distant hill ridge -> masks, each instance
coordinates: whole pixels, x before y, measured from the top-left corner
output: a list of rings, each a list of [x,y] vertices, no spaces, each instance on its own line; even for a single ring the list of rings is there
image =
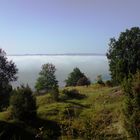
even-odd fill
[[[53,53],[55,54],[9,54],[6,56],[104,56],[107,54],[95,53],[57,53],[59,54],[55,53],[57,54]]]

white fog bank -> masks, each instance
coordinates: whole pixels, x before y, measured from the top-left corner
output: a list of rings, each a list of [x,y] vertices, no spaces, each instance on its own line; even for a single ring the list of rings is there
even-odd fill
[[[59,84],[61,87],[65,85],[65,84],[64,80],[66,79],[68,75],[73,69],[73,68],[77,67],[89,77],[92,82],[95,81],[96,77],[101,74],[104,80],[108,79],[110,78],[109,74],[109,70],[108,61],[106,57],[107,56],[8,56],[8,59],[14,61],[17,66],[18,70],[19,68],[18,76],[18,80],[15,84],[15,85],[26,84],[28,83],[31,87],[32,88],[34,88],[35,83],[38,76],[39,71],[41,70],[41,66],[46,63],[51,63],[55,65],[57,70],[56,73],[57,80],[59,81]]]

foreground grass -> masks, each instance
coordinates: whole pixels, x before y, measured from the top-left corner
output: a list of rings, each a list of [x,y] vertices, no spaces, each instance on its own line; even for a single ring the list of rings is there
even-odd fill
[[[85,97],[81,99],[74,98],[70,99],[68,98],[64,98],[63,94],[60,95],[60,101],[51,103],[50,101],[46,102],[49,97],[48,95],[41,96],[37,97],[38,112],[38,116],[43,119],[47,119],[50,120],[55,121],[60,124],[61,128],[62,135],[66,135],[64,136],[68,137],[64,139],[68,139],[68,138],[73,139],[73,137],[79,137],[83,136],[88,139],[93,139],[93,137],[97,139],[124,139],[124,132],[122,128],[121,115],[121,109],[123,98],[123,96],[121,92],[119,87],[112,87],[114,88],[107,87],[103,87],[99,85],[91,85],[93,86],[85,87],[71,87],[65,88],[69,90],[74,89],[78,90],[80,94],[85,95]]]
[[[38,118],[34,125],[30,126],[33,130],[35,134],[38,133],[38,129],[42,131],[42,138],[47,139],[53,135],[57,135],[57,138],[65,140],[70,139],[75,139],[79,140],[86,139],[92,140],[93,139],[101,139],[114,140],[112,139],[125,140],[125,134],[122,126],[121,115],[121,108],[123,100],[123,96],[121,92],[119,87],[103,87],[99,85],[92,85],[88,87],[71,87],[65,88],[69,90],[75,89],[79,91],[80,95],[85,95],[80,98],[75,97],[71,98],[66,97],[66,95],[62,94],[60,88],[60,98],[58,102],[53,101],[50,95],[48,94],[40,96],[37,96],[37,108],[38,106],[37,112]],[[0,112],[0,121],[11,122],[11,116],[10,111]],[[59,131],[61,133],[55,133]]]

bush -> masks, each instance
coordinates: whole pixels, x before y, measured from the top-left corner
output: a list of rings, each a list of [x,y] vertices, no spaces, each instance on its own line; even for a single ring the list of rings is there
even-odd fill
[[[16,81],[17,77],[17,75],[16,75],[18,71],[18,69],[17,69],[15,64],[11,61],[8,61],[7,56],[6,58],[6,54],[0,47],[0,110],[1,110],[9,105],[9,100],[10,94],[12,90],[12,86],[10,84],[11,82]]]
[[[79,68],[74,68],[72,72],[67,76],[69,77],[65,80],[66,84],[66,88],[68,86],[77,86],[78,81],[82,78],[85,77],[87,78],[84,73],[81,72]],[[85,82],[85,79],[84,80]],[[83,80],[82,79],[82,81],[83,81]],[[80,83],[81,85],[81,82]],[[83,83],[82,84],[83,86]],[[86,85],[87,85],[87,84],[86,83]]]
[[[130,137],[134,138],[135,139],[139,139],[140,137],[140,72],[137,72],[134,76],[130,76],[130,78],[124,80],[123,85],[123,91],[125,95],[124,105],[123,106],[124,122],[124,126]]]
[[[72,99],[70,98],[81,99],[85,98],[85,95],[79,93],[78,90],[74,89],[70,90],[65,89],[63,90],[62,91],[62,95],[63,93],[66,97]]]
[[[14,119],[26,121],[26,120],[30,120],[29,121],[35,118],[36,116],[36,100],[34,96],[33,97],[31,89],[27,86],[26,87],[22,86],[21,87],[16,89],[16,91],[15,89],[12,98],[11,96],[10,104],[12,107],[12,112]]]
[[[77,86],[86,86],[84,85],[89,86],[90,84],[90,80],[85,76],[81,78],[80,78],[77,83]]]
[[[9,105],[10,93],[11,95],[12,90],[12,86],[8,84],[5,84],[1,87],[0,85],[0,110],[2,110],[6,109]]]
[[[111,80],[107,80],[105,83],[106,86],[111,87],[113,86],[113,84]]]
[[[56,89],[52,90],[49,91],[51,96],[54,101],[58,101],[59,95],[59,91]]]
[[[105,85],[102,79],[102,75],[98,75],[96,81],[97,79],[97,84],[103,85],[104,86]]]

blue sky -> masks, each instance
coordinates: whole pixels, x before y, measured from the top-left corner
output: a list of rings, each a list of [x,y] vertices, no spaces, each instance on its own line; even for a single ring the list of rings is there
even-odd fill
[[[126,28],[130,28],[134,26],[140,26],[140,0],[0,0],[0,48],[4,49],[8,54],[14,54],[37,53],[106,53],[108,48],[109,39],[112,37],[118,37],[120,32],[125,30]]]

